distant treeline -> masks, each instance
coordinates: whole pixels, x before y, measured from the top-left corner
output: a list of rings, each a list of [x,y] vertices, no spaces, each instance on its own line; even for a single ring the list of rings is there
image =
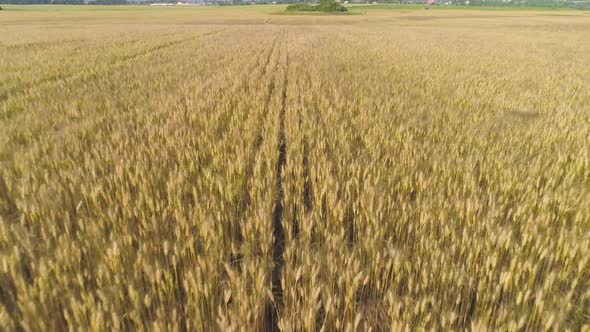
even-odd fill
[[[78,5],[82,5],[86,4],[93,5],[123,5],[129,3],[125,0],[92,0],[87,3],[83,0],[0,0],[0,4],[14,4],[18,5],[35,4],[55,4]]]
[[[503,0],[438,0],[439,5],[448,2],[454,5],[483,6],[500,6],[507,7],[511,6],[542,7],[570,8],[583,9],[590,9],[590,0],[585,1],[569,0]],[[87,4],[92,5],[117,5],[165,2],[173,2],[177,0],[84,0],[0,0],[0,4],[58,4],[81,5]],[[240,5],[256,3],[256,4],[277,3],[287,4],[298,3],[318,3],[320,0],[211,0],[207,2],[222,5]],[[413,0],[376,0],[378,3],[387,4],[417,4],[427,1]],[[362,0],[351,0],[351,3],[371,3],[375,0],[360,1]]]
[[[504,0],[506,1],[498,0],[457,0],[453,1],[451,0],[450,3],[458,5],[497,7],[536,7],[551,8],[549,7],[560,8],[585,9],[590,9],[590,1],[574,1],[552,0]],[[439,5],[440,4],[450,0],[438,0]]]
[[[49,4],[82,5],[86,4],[93,5],[122,5],[129,3],[125,0],[92,0],[87,3],[83,0],[0,0],[0,4],[14,4],[18,5],[37,4]]]
[[[474,7],[522,7],[557,8],[584,9],[590,9],[590,0],[436,0],[435,5],[456,5]],[[389,4],[393,5],[397,4],[412,5],[418,5],[427,3],[427,0],[376,0],[380,4]],[[365,0],[347,0],[351,3],[359,4],[366,2],[373,2],[374,0],[364,1]],[[297,2],[302,0],[291,0]]]

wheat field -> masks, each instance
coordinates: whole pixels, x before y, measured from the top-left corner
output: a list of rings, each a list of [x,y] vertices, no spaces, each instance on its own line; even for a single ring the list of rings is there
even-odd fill
[[[122,7],[6,7],[0,16],[0,331],[108,331],[131,330],[166,331],[380,331],[433,330],[516,331],[529,330],[590,331],[590,13],[570,11],[352,10],[353,15],[279,15],[280,6],[178,8]]]

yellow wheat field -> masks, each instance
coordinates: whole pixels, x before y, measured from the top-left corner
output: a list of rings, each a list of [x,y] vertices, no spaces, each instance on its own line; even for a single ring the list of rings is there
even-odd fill
[[[0,331],[107,331],[130,330],[165,331],[374,331],[435,330],[510,331],[533,330],[590,330],[590,16],[587,12],[367,10],[339,16],[275,15],[283,6],[253,6],[220,8],[78,7],[35,7],[28,11],[0,11]]]

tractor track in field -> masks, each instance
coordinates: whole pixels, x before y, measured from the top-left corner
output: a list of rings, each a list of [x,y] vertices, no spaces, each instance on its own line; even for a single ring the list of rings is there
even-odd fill
[[[77,75],[81,74],[79,70],[72,73],[68,73],[64,75],[53,74],[36,80],[18,82],[15,86],[9,87],[4,81],[0,87],[0,103],[3,98],[20,90],[29,89],[37,85],[42,85],[62,79],[65,80],[73,78]],[[113,42],[107,45],[101,45],[94,48],[93,52],[98,53],[115,50],[121,46],[137,44],[142,40],[140,39],[131,39],[133,40],[128,40]],[[22,67],[17,67],[12,70],[6,71],[2,74],[9,74],[7,75],[28,71],[37,66],[38,66],[38,62],[33,61],[29,65]],[[84,45],[78,45],[73,47],[62,56],[65,57],[70,57],[77,56],[80,51],[88,48]],[[83,43],[84,39],[77,39],[75,40],[68,40],[63,42]],[[52,43],[42,43],[24,44],[25,47],[32,45],[40,44],[41,46]],[[160,37],[168,37],[175,34],[171,33],[160,35]],[[100,55],[97,59],[88,59],[86,60],[94,62],[101,59]],[[114,58],[115,63],[118,60],[116,56]]]
[[[249,194],[251,187],[248,180],[252,177],[255,163],[257,154],[258,155],[263,142],[262,134],[259,134],[254,143],[253,153],[248,163],[245,174],[245,184],[243,188],[243,211],[249,206],[250,200]],[[276,46],[278,38],[276,38],[273,42],[258,79],[259,80],[266,76],[269,70],[271,63],[272,56],[277,50]],[[268,89],[268,95],[264,102],[263,110],[268,115],[270,103],[276,87],[274,80],[270,82]],[[261,133],[264,125],[264,117],[260,119],[258,126],[258,132]],[[278,64],[279,57],[277,57],[277,62]]]
[[[268,70],[268,65],[272,54],[273,48],[271,48],[268,55],[267,54],[266,59],[263,66],[263,73],[258,77],[262,78],[265,75]],[[214,80],[208,80],[200,89],[195,91],[195,94],[200,94],[211,87]],[[247,69],[248,72],[252,72],[256,70],[256,68],[260,67],[260,60],[257,61],[257,62],[252,65],[249,65]],[[258,59],[263,59],[266,57],[262,56]],[[227,82],[228,85],[231,82]],[[273,46],[274,48],[274,43],[273,42]]]
[[[345,209],[343,221],[343,225],[346,230],[346,243],[349,248],[353,248],[355,241],[355,223],[354,216],[355,216],[353,207],[349,203]],[[338,124],[339,127],[352,128],[350,131],[353,133],[361,132],[352,121],[344,119],[342,122]],[[327,132],[328,122],[324,116],[320,113],[318,113],[318,117],[321,121],[324,132]],[[328,97],[329,102],[335,109],[337,106],[337,102],[331,93]],[[330,160],[336,160],[334,150],[334,148],[329,148],[328,153],[330,157]],[[332,175],[337,177],[337,171],[334,164],[330,163],[330,170]],[[337,191],[338,200],[344,200],[343,193],[341,189]],[[327,211],[325,205],[322,210]],[[354,155],[355,151],[349,151]],[[353,147],[358,145],[353,143]]]
[[[24,91],[35,87],[42,87],[60,81],[71,81],[82,80],[94,74],[97,70],[85,70],[83,69],[77,72],[65,75],[52,75],[32,82],[28,82],[23,84],[6,90],[7,91],[0,92],[0,102],[3,102],[7,100],[9,96],[23,94]],[[188,37],[173,41],[169,41],[133,54],[123,56],[105,64],[98,69],[104,69],[108,71],[119,67],[128,62],[183,43],[190,40],[204,37],[223,32],[225,29],[221,29],[189,37]]]
[[[89,49],[85,39],[73,39],[71,40],[64,40],[56,43],[50,42],[34,43],[14,45],[8,47],[15,48],[19,47],[26,49],[37,45],[42,46],[49,45],[53,47],[57,45],[65,44],[65,47],[69,46],[69,43],[74,44],[63,54],[59,55],[66,58],[71,57],[78,56],[80,51],[88,51]],[[136,44],[142,42],[141,37],[136,39],[133,39],[117,41],[92,47],[92,51],[97,53],[105,51],[115,50],[121,46]],[[12,68],[4,72],[3,74],[7,74],[22,73],[23,71],[27,71],[37,66],[39,61],[35,62],[33,61],[25,66]],[[174,33],[161,34],[160,37],[167,37],[175,34]],[[31,82],[20,82],[23,84],[27,84]]]
[[[241,208],[238,216],[238,220],[242,220],[246,214],[251,202],[250,192],[252,188],[250,180],[253,175],[257,157],[259,154],[264,141],[262,134],[265,121],[264,115],[268,114],[270,110],[270,103],[275,92],[276,85],[274,80],[271,80],[268,86],[268,95],[265,100],[263,108],[264,114],[259,120],[257,126],[259,135],[254,142],[253,151],[248,161],[244,174],[244,180],[241,189]],[[257,79],[256,81],[260,80],[268,74],[273,54],[278,53],[280,54],[280,49],[277,48],[277,42],[279,38],[275,38],[265,59]],[[234,267],[240,269],[242,256],[241,254],[231,258],[231,262]],[[243,240],[241,234],[238,234],[238,241],[240,244]],[[276,64],[281,59],[277,56]]]
[[[260,73],[257,77],[257,81],[263,78],[267,73],[270,65],[270,61],[275,50],[276,38],[266,57],[266,60],[263,60],[263,64],[260,66],[258,62],[247,71],[250,72],[255,72],[256,68],[263,67]],[[216,129],[216,134],[219,136],[223,135],[229,125],[230,121],[232,120],[236,113],[231,111],[227,116],[217,122],[220,124]],[[245,84],[244,91],[250,92],[251,88],[249,84]],[[272,91],[271,93],[265,102],[267,105],[272,95]],[[272,81],[271,85],[275,83]],[[264,56],[260,57],[264,59]],[[274,91],[274,85],[272,87]]]
[[[95,122],[91,124],[87,128],[97,128],[106,126],[111,127],[116,123],[121,123],[120,119],[127,115],[127,112],[117,113],[118,114],[102,115],[98,116]],[[9,151],[1,151],[4,153],[0,153],[0,168],[17,153],[21,150],[22,147],[15,147]],[[77,126],[77,123],[61,126],[51,131],[55,132],[62,131],[66,128],[71,128]],[[6,119],[10,117],[3,114],[0,114],[0,120]],[[221,32],[226,29],[223,29],[208,33],[209,34],[217,33]],[[209,87],[212,80],[208,80],[209,85],[208,83],[207,87]],[[110,70],[114,68],[110,67],[106,69]],[[155,117],[159,114],[154,114]],[[0,99],[0,104],[2,102]],[[227,59],[224,61],[228,61]]]
[[[309,149],[307,139],[304,143],[303,156],[302,164],[303,162],[303,168],[304,186],[303,197],[304,209],[306,213],[311,213],[313,206],[313,194],[311,177],[309,157]]]
[[[272,218],[273,247],[272,252],[273,266],[271,274],[271,288],[273,296],[273,303],[268,303],[266,309],[264,326],[266,331],[280,331],[279,324],[279,313],[282,309],[283,303],[283,291],[281,283],[281,271],[284,264],[285,232],[283,225],[284,199],[284,187],[282,175],[286,164],[286,149],[285,120],[288,79],[288,70],[289,64],[287,44],[285,46],[285,63],[284,74],[282,79],[281,106],[279,113],[278,152],[278,159],[275,177],[275,187],[276,195]],[[288,38],[285,34],[285,44]]]

